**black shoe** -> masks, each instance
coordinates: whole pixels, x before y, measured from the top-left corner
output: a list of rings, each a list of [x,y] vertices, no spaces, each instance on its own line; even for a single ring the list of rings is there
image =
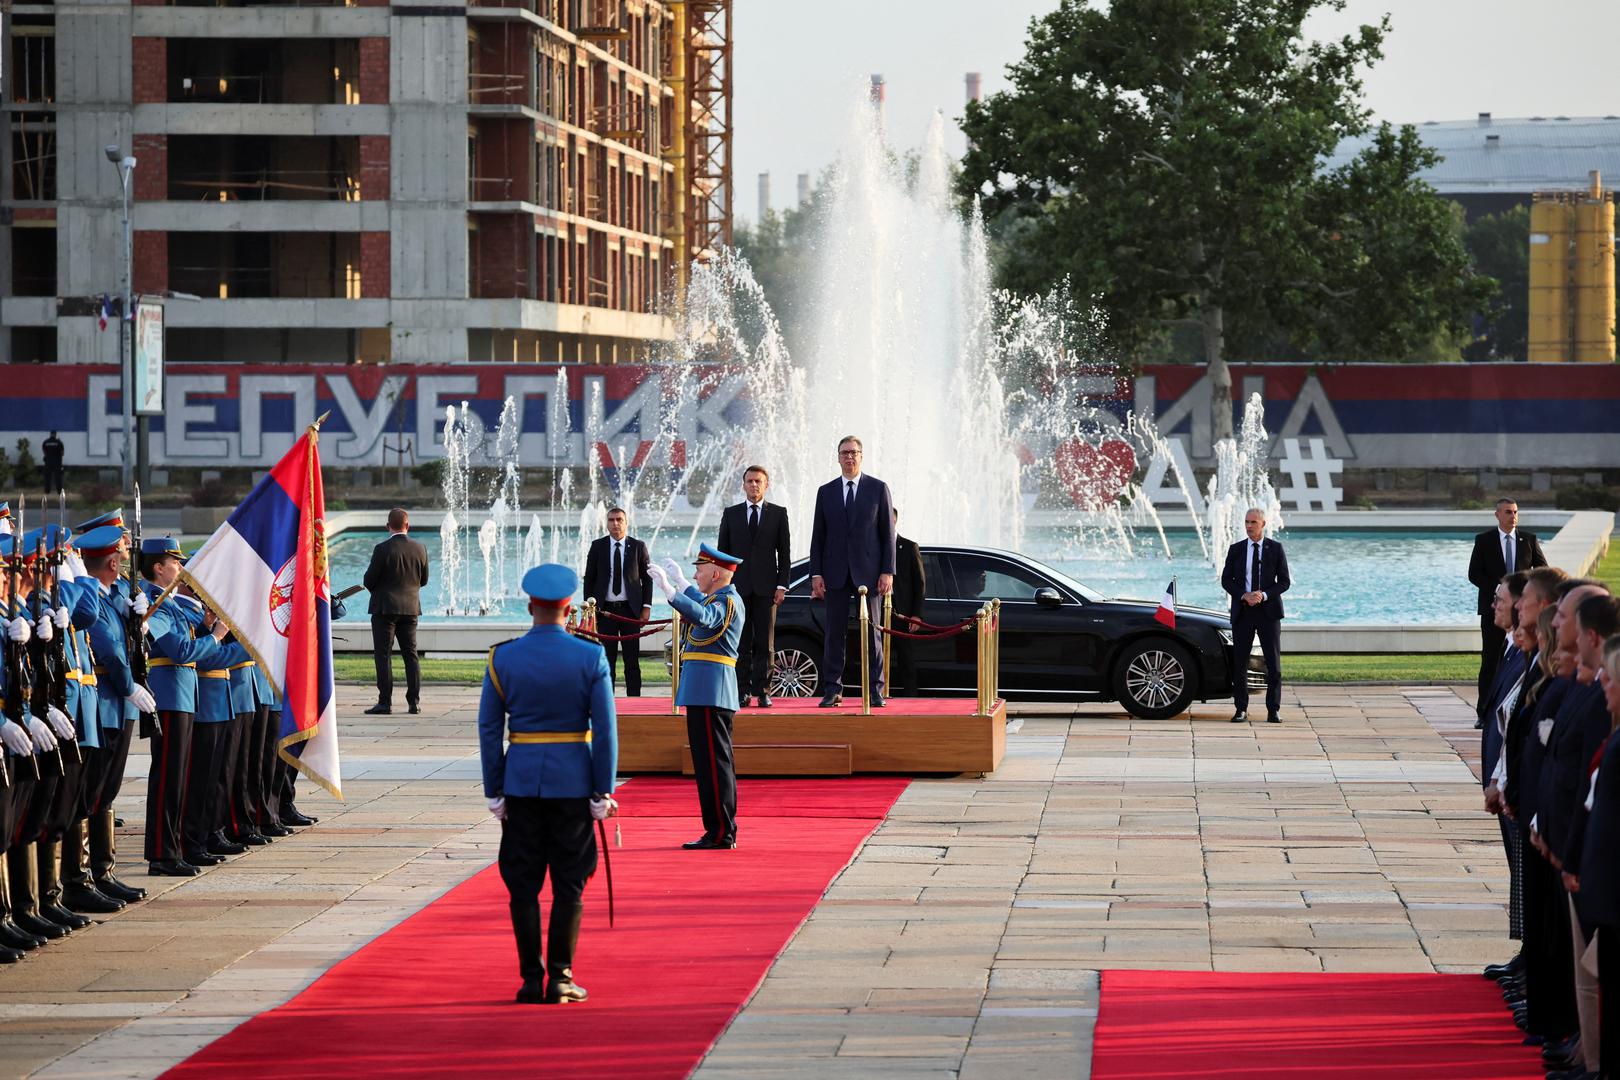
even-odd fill
[[[566,969],[551,977],[546,988],[544,1004],[568,1004],[588,1001],[588,993],[584,988],[573,981],[571,970]]]
[[[205,851],[194,851],[185,853],[184,861],[200,868],[216,865],[225,862],[225,857],[211,854]]]
[[[149,876],[169,876],[184,877],[195,876],[201,872],[199,867],[182,860],[166,860],[149,863]]]
[[[421,713],[419,703],[415,702],[407,702],[407,709],[408,713],[413,715]]]
[[[870,700],[870,707],[875,708],[883,708],[886,704],[886,699],[880,694],[874,693]]]
[[[147,894],[144,888],[127,885],[113,875],[109,874],[94,881],[94,888],[103,894],[116,900],[122,900],[127,904],[144,900]]]
[[[236,841],[248,847],[255,847],[268,845],[270,840],[256,831],[252,831],[240,835],[236,837]]]
[[[681,845],[684,850],[697,850],[706,849],[712,847],[715,839],[709,834],[705,833],[703,836],[696,840],[684,843]]]
[[[391,715],[391,705],[380,702],[369,709],[364,710],[365,714],[370,715]]]
[[[1266,723],[1278,724],[1282,723],[1281,717],[1277,714],[1274,713],[1268,714]]]
[[[123,909],[127,905],[124,901],[108,896],[89,884],[64,886],[63,905],[75,911],[86,914],[111,914]]]
[[[126,824],[125,820],[121,817],[115,817],[114,822],[114,828],[124,828]]]
[[[690,850],[730,850],[735,849],[737,845],[735,837],[713,838],[706,835],[699,839],[682,845],[683,849]]]
[[[1481,730],[1483,727],[1483,719],[1476,719],[1476,720],[1473,726],[1475,730]]]
[[[0,920],[0,946],[27,952],[46,945],[46,939],[23,929],[10,919]]]
[[[69,934],[69,928],[39,916],[22,913],[14,913],[13,920],[16,926],[23,932],[48,941],[61,939]]]
[[[9,948],[10,947],[0,946],[0,964],[6,964],[15,963],[21,960],[25,954],[21,951]]]
[[[819,708],[834,708],[839,707],[842,703],[842,695],[838,694],[822,698],[818,704]]]
[[[41,903],[40,908],[40,913],[42,917],[65,927],[71,931],[83,929],[92,925],[92,920],[63,906],[59,903]]]
[[[739,695],[738,711],[750,707],[751,701],[750,695]]]
[[[245,845],[227,839],[222,836],[217,836],[209,840],[207,850],[210,855],[222,857],[233,856],[243,854],[247,849]]]
[[[272,821],[265,825],[260,827],[260,831],[261,835],[272,838],[277,838],[292,835],[292,830],[276,822]]]
[[[767,694],[759,694],[757,700],[757,705],[761,708],[770,708],[774,705],[771,697]]]
[[[516,1004],[546,1004],[543,982],[538,979],[530,979],[523,982],[515,997]]]
[[[281,812],[279,821],[281,825],[288,827],[308,827],[318,822],[318,818],[306,815],[294,809]]]
[[[1246,712],[1242,710],[1237,710],[1231,718],[1231,723],[1239,723],[1246,722],[1248,719]]]
[[[1524,963],[1522,954],[1518,954],[1506,963],[1489,965],[1484,968],[1482,973],[1485,978],[1498,980],[1518,974],[1524,970]]]

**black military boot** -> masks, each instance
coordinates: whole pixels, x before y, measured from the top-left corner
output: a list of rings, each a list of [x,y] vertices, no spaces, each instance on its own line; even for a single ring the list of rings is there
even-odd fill
[[[0,855],[0,945],[15,950],[29,951],[46,945],[46,939],[24,930],[13,921],[8,867],[10,860]]]
[[[522,983],[515,1000],[523,1004],[544,1004],[544,970],[542,959],[540,911],[537,903],[531,902],[526,904],[511,903],[510,910]]]
[[[147,893],[144,889],[124,884],[115,876],[116,860],[115,822],[113,810],[108,808],[88,819],[88,833],[90,856],[90,863],[94,886],[100,893],[129,904],[144,899]]]
[[[111,914],[126,906],[124,901],[103,894],[94,886],[89,870],[89,858],[86,822],[81,819],[67,827],[62,841],[60,874],[63,887],[62,901],[65,906],[83,914]]]
[[[578,904],[568,907],[554,904],[549,921],[547,974],[549,979],[545,996],[546,1004],[565,1004],[587,1001],[588,992],[573,981],[571,965],[583,916],[583,906]]]
[[[73,930],[83,929],[91,925],[92,920],[62,905],[62,886],[59,876],[59,861],[60,841],[42,839],[36,842],[38,872],[40,887],[40,911],[42,916]]]
[[[69,928],[44,917],[39,909],[38,876],[34,847],[32,843],[13,846],[6,855],[10,877],[13,920],[24,931],[49,940],[61,939],[70,932]]]

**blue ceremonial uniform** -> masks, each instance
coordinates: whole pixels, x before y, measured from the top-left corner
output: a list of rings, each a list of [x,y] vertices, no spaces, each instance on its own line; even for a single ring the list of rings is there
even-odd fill
[[[518,1003],[554,1003],[586,1000],[587,992],[573,982],[572,961],[583,915],[583,890],[597,865],[598,849],[592,828],[591,797],[613,792],[617,760],[616,718],[611,679],[604,650],[597,644],[577,638],[557,623],[539,623],[523,636],[490,649],[479,709],[479,732],[485,794],[503,818],[498,865],[509,894],[509,906],[523,984],[517,996]],[[535,602],[561,612],[579,583],[570,568],[550,563],[526,572],[522,588]],[[542,968],[539,891],[549,875],[552,907]]]
[[[198,670],[225,668],[248,659],[246,651],[237,643],[221,644],[210,635],[196,636],[202,625],[203,612],[200,606],[191,606],[185,599],[171,596],[151,614],[148,625],[150,635],[148,688],[152,693],[160,711],[197,714]],[[147,591],[154,604],[161,591],[148,582]],[[209,722],[218,722],[225,717],[211,717]]]
[[[670,598],[670,604],[683,618],[682,668],[676,707],[707,706],[736,711],[739,701],[734,672],[745,618],[741,596],[728,584],[705,597],[694,585]]]
[[[95,749],[100,747],[99,696],[98,683],[93,664],[89,631],[96,621],[100,604],[99,591],[80,580],[59,583],[59,600],[70,610],[70,625],[66,651],[69,670],[71,710],[81,748]]]
[[[133,706],[126,706],[126,698],[133,690],[134,684],[126,647],[124,623],[114,607],[110,593],[93,577],[78,578],[78,584],[91,591],[96,603],[95,619],[87,629],[96,663],[93,670],[98,687],[98,710],[101,728],[117,730],[123,727],[125,719],[134,719]]]

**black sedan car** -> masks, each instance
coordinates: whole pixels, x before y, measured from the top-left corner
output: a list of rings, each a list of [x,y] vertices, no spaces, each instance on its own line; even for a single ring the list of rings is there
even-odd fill
[[[1021,555],[1001,550],[960,546],[922,546],[927,598],[917,617],[934,625],[952,624],[970,616],[991,598],[1002,600],[1000,689],[1006,699],[1116,700],[1137,718],[1164,719],[1184,711],[1192,701],[1231,697],[1232,635],[1226,614],[1179,607],[1174,630],[1154,620],[1157,603],[1107,598],[1056,570]],[[807,559],[794,565],[793,582],[778,612],[775,637],[777,665],[772,696],[820,696],[824,633],[824,604],[811,600]],[[919,693],[925,696],[971,695],[976,687],[975,647],[972,633],[937,640],[909,642]],[[858,624],[850,619],[845,678],[849,693],[859,695]]]

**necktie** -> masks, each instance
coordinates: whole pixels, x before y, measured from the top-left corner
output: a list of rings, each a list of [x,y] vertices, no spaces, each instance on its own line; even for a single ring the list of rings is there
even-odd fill
[[[757,540],[757,535],[759,520],[759,507],[756,505],[750,505],[748,528],[751,543]]]
[[[616,595],[623,593],[623,577],[622,544],[616,540],[613,545],[611,592]]]
[[[1505,573],[1511,573],[1515,571],[1515,565],[1514,538],[1512,534],[1505,534],[1503,542]]]
[[[855,498],[855,483],[852,479],[846,482],[846,498],[845,505],[846,511],[852,506]]]
[[[1259,591],[1261,580],[1261,551],[1259,543],[1252,543],[1252,548],[1251,591]]]

